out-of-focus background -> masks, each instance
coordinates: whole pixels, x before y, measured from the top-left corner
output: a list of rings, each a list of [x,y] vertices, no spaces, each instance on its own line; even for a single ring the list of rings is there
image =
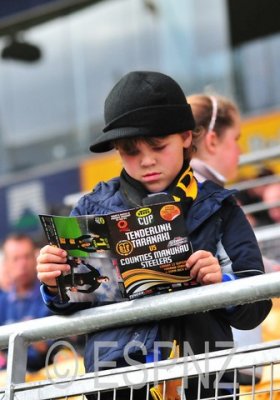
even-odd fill
[[[215,92],[233,98],[241,108],[243,120],[241,146],[244,153],[250,153],[264,149],[273,148],[280,143],[280,39],[279,28],[280,2],[271,0],[106,0],[101,1],[85,0],[1,0],[0,7],[0,241],[13,230],[26,232],[37,238],[41,230],[37,214],[42,213],[67,214],[69,209],[64,200],[69,194],[89,190],[101,179],[105,180],[118,173],[120,166],[113,152],[103,155],[91,155],[88,149],[91,142],[92,133],[102,129],[104,100],[114,83],[128,71],[140,69],[161,71],[175,78],[187,94],[195,92]],[[255,168],[246,166],[240,169],[239,179],[254,178]],[[279,158],[265,161],[264,166],[279,173]]]
[[[81,192],[90,191],[97,182],[118,175],[121,166],[115,152],[96,155],[89,152],[93,132],[101,132],[103,125],[103,105],[108,92],[123,75],[132,70],[152,70],[166,73],[178,81],[187,95],[200,92],[223,95],[232,99],[238,104],[242,115],[242,130],[240,142],[242,153],[237,180],[226,184],[240,189],[239,201],[253,227],[262,252],[266,272],[279,272],[280,252],[279,241],[280,219],[280,0],[0,0],[0,245],[0,325],[3,333],[7,324],[39,318],[49,315],[39,291],[40,284],[35,275],[37,249],[46,242],[37,214],[50,214],[67,215]],[[261,389],[268,388],[260,397],[245,397],[259,400],[277,398],[273,394],[273,382],[280,391],[279,369],[273,369],[274,364],[280,369],[279,344],[270,347],[270,341],[279,341],[279,316],[280,302],[276,297],[270,315],[256,331],[234,340],[243,346],[269,342],[260,362],[248,364],[246,356],[237,366],[249,373],[249,380],[242,383],[250,389],[261,379]],[[55,364],[50,376],[47,366],[50,342],[46,328],[37,342],[29,347],[26,381],[35,381],[48,379],[46,397],[41,385],[37,387],[40,394],[32,398],[62,398],[62,392],[52,397],[55,387],[51,378],[66,377],[56,371],[56,362],[69,367],[68,358],[50,359]],[[8,359],[6,351],[0,351],[0,398],[6,385],[6,398],[17,396],[14,384],[24,382],[25,368],[22,330],[17,340],[10,342]],[[69,339],[79,355],[83,354],[84,336],[74,336]],[[64,337],[63,325],[54,328],[58,336]],[[84,392],[80,387],[82,382],[77,380],[78,390],[74,394]],[[266,358],[274,348],[276,358]],[[79,368],[83,374],[82,358],[79,358]],[[278,275],[271,275],[271,287]],[[68,385],[64,395],[71,394]],[[70,321],[68,325],[72,330],[75,324]]]

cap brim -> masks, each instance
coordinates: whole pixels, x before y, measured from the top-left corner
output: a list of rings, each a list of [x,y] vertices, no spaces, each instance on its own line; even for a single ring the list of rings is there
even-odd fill
[[[181,133],[179,131],[175,132],[173,128],[170,132],[166,130],[163,132],[157,132],[155,135],[154,129],[150,129],[141,127],[125,127],[123,128],[116,128],[109,131],[105,133],[102,133],[90,147],[90,151],[97,153],[106,152],[111,151],[114,147],[114,141],[121,139],[125,139],[148,136],[152,137],[160,137],[169,135],[177,133]]]

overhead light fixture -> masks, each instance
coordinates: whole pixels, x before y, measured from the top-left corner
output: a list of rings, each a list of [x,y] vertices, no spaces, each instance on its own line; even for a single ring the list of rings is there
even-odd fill
[[[19,61],[30,62],[36,62],[41,58],[42,54],[40,48],[37,46],[28,42],[21,40],[15,37],[11,37],[9,42],[2,50],[1,55],[2,59],[10,59]]]
[[[143,0],[144,4],[144,5],[152,14],[157,15],[159,10],[158,11],[158,7],[155,1],[153,0]]]

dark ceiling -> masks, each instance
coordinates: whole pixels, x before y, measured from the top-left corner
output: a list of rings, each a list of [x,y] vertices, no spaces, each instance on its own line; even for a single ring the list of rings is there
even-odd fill
[[[31,27],[47,21],[73,12],[104,0],[0,0],[0,36],[6,35],[10,36],[20,31],[23,31]],[[275,33],[280,31],[280,0],[227,0],[227,7],[230,30],[231,44],[234,47],[246,42],[257,38]]]
[[[227,6],[230,28],[231,46],[235,47],[249,41],[280,32],[280,0],[227,0]]]
[[[19,31],[23,31],[31,27],[47,21],[73,12],[103,0],[18,0],[14,1],[8,0],[0,0],[0,36],[7,35],[12,35]]]

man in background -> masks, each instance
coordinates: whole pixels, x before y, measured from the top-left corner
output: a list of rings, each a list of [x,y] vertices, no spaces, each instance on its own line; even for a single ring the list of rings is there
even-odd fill
[[[40,283],[37,279],[36,274],[36,247],[32,239],[28,236],[24,234],[12,234],[5,239],[2,249],[3,253],[3,258],[2,262],[5,267],[3,270],[7,275],[7,279],[10,284],[10,290],[2,290],[0,298],[0,326],[13,323],[25,321],[50,315],[49,311],[43,302],[40,293]],[[30,372],[36,371],[45,366],[45,360],[48,347],[48,342],[37,342],[29,346],[28,353],[27,370]],[[6,352],[0,352],[0,369],[6,369]]]

